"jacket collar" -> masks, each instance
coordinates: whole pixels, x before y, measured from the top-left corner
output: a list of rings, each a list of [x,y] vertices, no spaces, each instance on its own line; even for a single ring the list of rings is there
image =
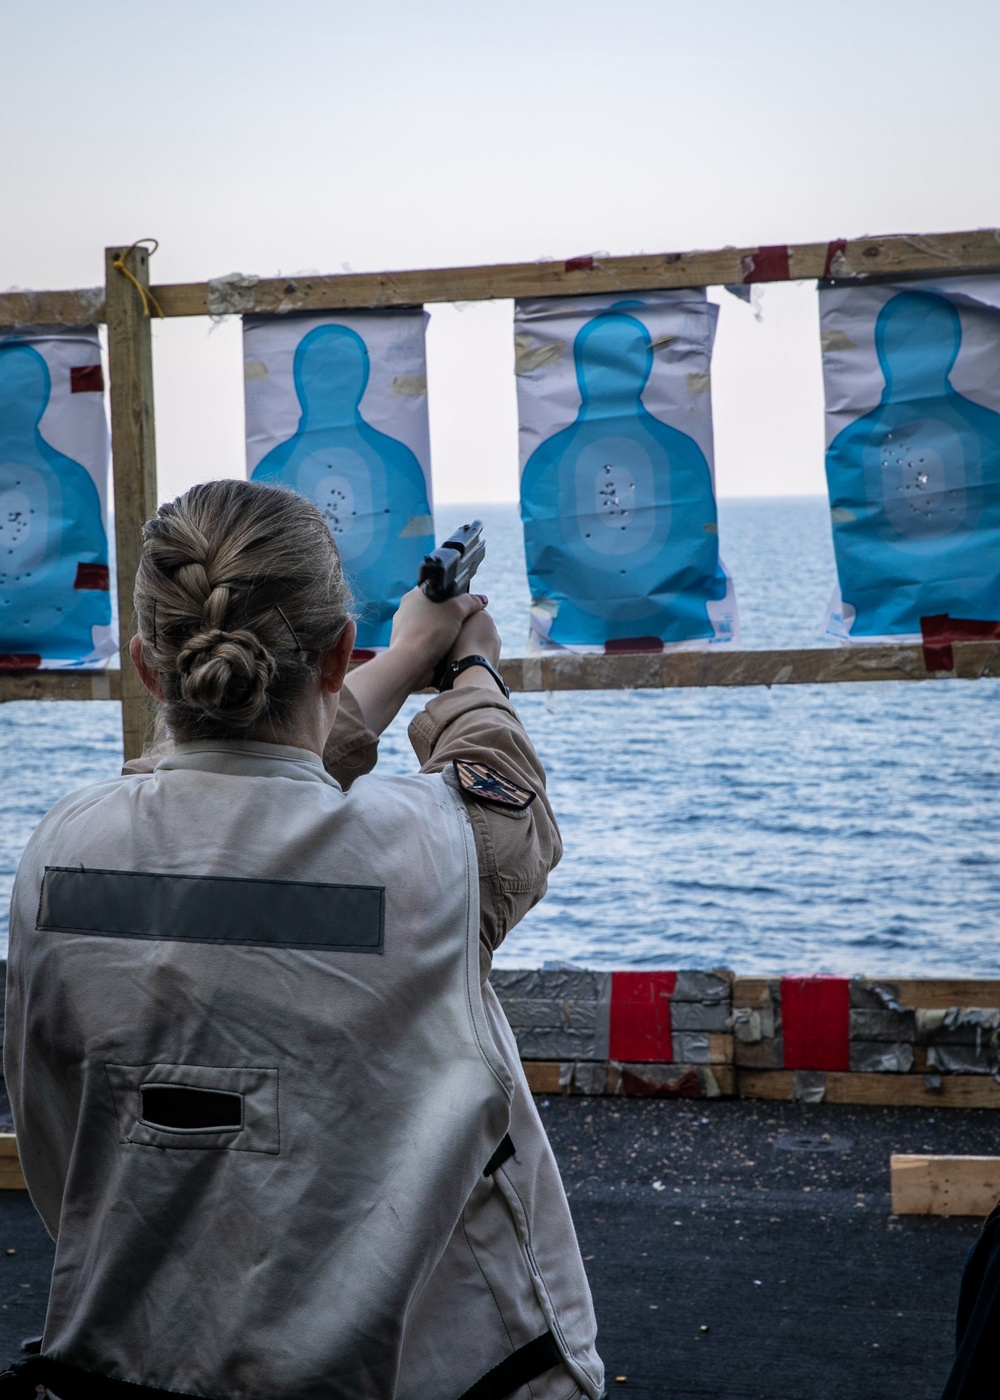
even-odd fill
[[[184,770],[210,772],[234,775],[279,776],[293,780],[320,781],[340,790],[340,784],[327,773],[319,755],[308,749],[256,741],[228,740],[202,740],[177,744],[174,749],[157,763],[155,772]]]

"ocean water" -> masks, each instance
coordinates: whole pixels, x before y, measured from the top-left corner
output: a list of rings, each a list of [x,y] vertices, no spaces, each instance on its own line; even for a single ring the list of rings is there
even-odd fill
[[[566,848],[544,901],[512,932],[497,959],[504,966],[532,966],[555,960],[593,967],[728,966],[738,971],[1000,976],[1000,757],[997,752],[1000,682],[989,680],[651,692],[530,694],[514,698],[545,765]],[[826,501],[818,498],[721,502],[720,535],[724,558],[735,579],[745,647],[814,646],[834,575]],[[0,706],[0,899],[4,911],[20,849],[40,815],[65,791],[119,771],[119,711],[114,704],[27,703]],[[528,596],[516,506],[482,507],[490,551],[480,575],[510,655],[520,654],[526,634]],[[414,699],[382,740],[381,762],[389,772],[413,769],[404,723],[420,705]],[[439,528],[451,528],[476,508],[439,508]]]

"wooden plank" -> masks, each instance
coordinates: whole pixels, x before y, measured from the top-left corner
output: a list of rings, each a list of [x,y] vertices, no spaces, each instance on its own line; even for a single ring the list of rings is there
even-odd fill
[[[0,1190],[27,1190],[26,1184],[20,1166],[16,1143],[16,1136],[12,1133],[0,1133]]]
[[[734,1064],[741,1069],[758,1069],[771,1070],[781,1068],[780,1041],[772,1036],[755,1041],[747,1042],[736,1040],[734,1048]]]
[[[584,257],[538,262],[285,278],[232,277],[197,283],[160,285],[152,288],[165,316],[184,316],[331,310],[531,296],[574,295],[835,277],[844,281],[1000,272],[1000,233],[990,229],[952,233],[891,235],[821,243],[650,254],[625,257]],[[47,324],[75,325],[106,319],[102,288],[12,292],[0,294],[0,327]]]
[[[560,1084],[560,1062],[523,1062],[522,1066],[531,1092],[535,1094],[558,1094],[566,1092],[566,1088]]]
[[[920,644],[838,646],[834,647],[727,652],[723,649],[656,654],[592,655],[557,653],[501,661],[500,669],[508,686],[515,691],[599,690],[840,683],[954,678],[971,679],[1000,676],[1000,641],[954,643],[955,670],[947,673],[927,672]]]
[[[117,590],[123,661],[121,688],[124,753],[126,760],[139,756],[152,731],[152,707],[135,671],[125,653],[134,630],[133,587],[140,554],[142,525],[157,509],[152,356],[150,324],[137,289],[112,264],[124,249],[110,248],[106,250],[106,287],[116,532]],[[141,285],[148,286],[148,252],[139,245],[128,253],[127,265]]]
[[[988,1075],[933,1075],[830,1072],[825,1075],[825,1091],[823,1102],[891,1106],[916,1106],[934,1108],[1000,1108],[1000,1085]],[[792,1100],[797,1072],[788,1070],[741,1070],[737,1074],[739,1097],[773,1100]]]
[[[603,1079],[605,1095],[645,1096],[656,1097],[657,1091],[665,1086],[679,1085],[682,1080],[690,1081],[685,1097],[733,1097],[736,1092],[736,1075],[732,1065],[725,1063],[629,1063],[607,1062],[607,1072]],[[536,1094],[563,1095],[582,1092],[569,1073],[573,1062],[541,1061],[523,1061],[522,1065],[530,1090]],[[702,1093],[690,1092],[698,1089],[700,1083]],[[669,1091],[662,1096],[673,1096]],[[591,1062],[582,1062],[583,1068]]]
[[[984,1216],[989,1214],[1000,1199],[1000,1156],[958,1156],[911,1154],[892,1154],[890,1158],[890,1177],[893,1215]]]
[[[833,277],[846,281],[1000,271],[1000,244],[996,230],[975,231],[924,235],[905,234],[766,248],[755,247],[614,257],[580,257],[557,261],[285,278],[236,277],[196,283],[159,285],[152,288],[166,316],[183,316],[335,310],[519,297],[577,295]]]
[[[770,976],[736,976],[733,983],[732,1000],[733,1008],[772,1009],[771,983],[780,982],[780,974],[775,974]]]
[[[955,1006],[965,1008],[1000,1008],[1000,979],[898,979],[892,978],[880,983],[894,988],[899,1002],[904,1006],[926,1009],[945,1010]]]
[[[708,1038],[708,1063],[714,1066],[731,1065],[734,1059],[734,1038],[732,1034],[724,1033],[709,1033]],[[698,1034],[695,1032],[687,1034]]]
[[[34,326],[67,326],[99,323],[105,320],[105,287],[70,290],[8,292],[0,293],[0,328],[12,328]]]
[[[602,656],[566,654],[501,660],[500,671],[512,691],[526,693],[545,691],[660,689],[765,685],[859,683],[907,680],[976,679],[1000,676],[1000,642],[954,643],[956,670],[949,673],[927,673],[920,646],[865,646],[792,650],[687,652],[662,655],[622,655]],[[69,694],[53,672],[0,672],[0,702],[7,698],[108,698],[104,694]],[[131,580],[138,558],[138,531],[144,519],[155,511],[155,486],[148,507],[132,501],[133,529],[125,556]],[[125,587],[126,572],[119,570],[119,607],[127,606],[126,616],[131,617],[131,582]],[[139,685],[126,658],[121,676],[132,689]],[[120,445],[116,426],[116,463],[127,461],[128,444]],[[124,513],[118,512],[119,559],[126,527]],[[959,1002],[965,1005],[1000,1005],[1000,1000]],[[747,985],[767,980],[739,978],[738,982]],[[118,473],[127,469],[119,464],[116,468],[116,496],[119,490]],[[952,1005],[956,1002],[922,1002],[917,1005]]]
[[[115,669],[98,671],[0,671],[0,704],[13,701],[42,700],[56,701],[61,700],[121,700],[121,672]]]

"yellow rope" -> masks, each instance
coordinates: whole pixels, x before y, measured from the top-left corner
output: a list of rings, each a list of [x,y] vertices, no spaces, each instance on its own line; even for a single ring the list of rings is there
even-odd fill
[[[113,260],[112,267],[122,274],[132,283],[139,293],[141,298],[144,316],[148,319],[151,315],[150,306],[159,317],[163,319],[164,313],[152,292],[140,282],[125,264],[125,260],[136,247],[147,244],[152,244],[149,253],[150,257],[158,248],[158,240],[151,238],[144,238],[135,241],[131,246]]]

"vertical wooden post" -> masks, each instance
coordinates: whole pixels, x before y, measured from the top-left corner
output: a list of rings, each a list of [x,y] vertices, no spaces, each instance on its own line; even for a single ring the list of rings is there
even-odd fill
[[[122,717],[125,760],[138,756],[152,732],[152,708],[127,653],[127,645],[135,630],[133,587],[141,549],[141,526],[156,510],[157,500],[151,331],[139,291],[112,263],[127,250],[109,247],[106,251],[106,315],[108,335],[119,624],[122,649]],[[126,254],[125,264],[142,285],[149,286],[148,251],[139,245]]]

